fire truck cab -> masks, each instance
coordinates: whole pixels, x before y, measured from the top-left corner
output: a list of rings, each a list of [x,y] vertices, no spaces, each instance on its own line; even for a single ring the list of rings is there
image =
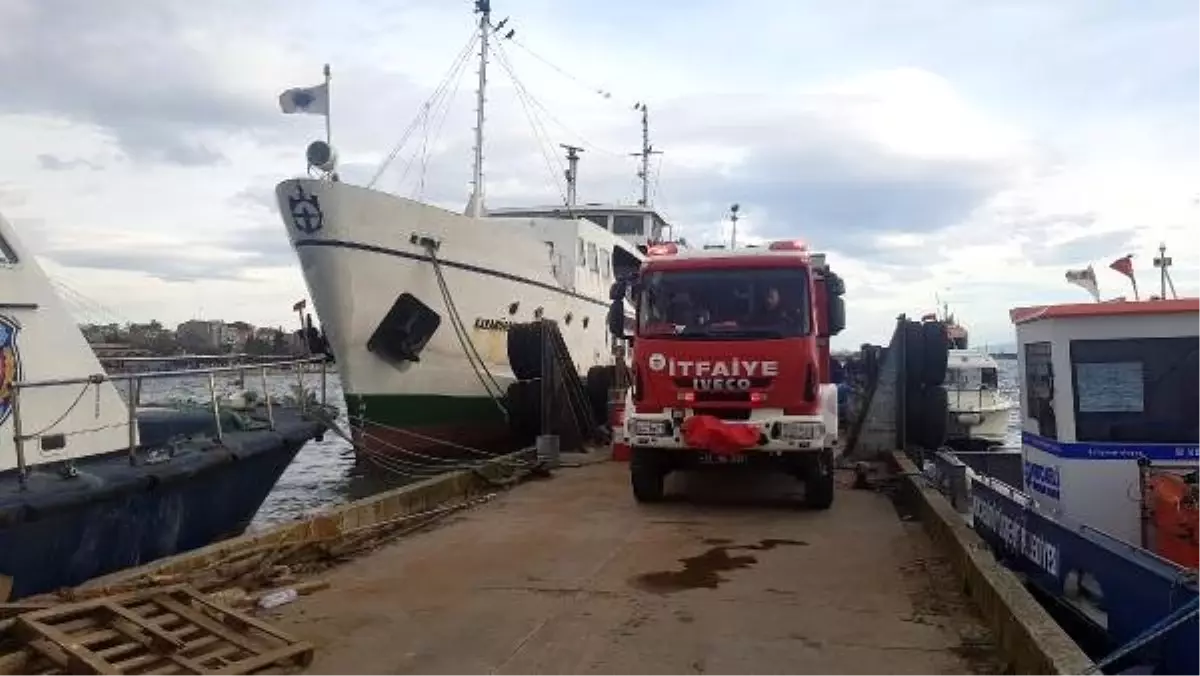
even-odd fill
[[[638,502],[655,502],[663,497],[665,477],[674,470],[737,465],[765,466],[789,472],[805,481],[805,503],[821,510],[832,505],[834,490],[833,468],[839,450],[837,388],[831,383],[829,338],[845,328],[843,281],[829,269],[823,254],[811,252],[803,242],[779,241],[766,246],[726,250],[681,251],[674,243],[649,246],[646,259],[636,275],[613,285],[610,330],[616,338],[632,342],[631,385],[626,396],[623,434],[632,448],[630,467],[633,493]],[[615,306],[633,302],[637,314],[631,336]]]

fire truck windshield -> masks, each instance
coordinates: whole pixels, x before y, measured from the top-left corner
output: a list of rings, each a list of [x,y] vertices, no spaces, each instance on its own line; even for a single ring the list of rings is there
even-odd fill
[[[810,331],[810,305],[807,269],[798,267],[776,268],[686,270],[651,271],[643,278],[638,301],[638,333],[643,336],[668,335],[687,338],[730,339],[782,338],[807,335]]]

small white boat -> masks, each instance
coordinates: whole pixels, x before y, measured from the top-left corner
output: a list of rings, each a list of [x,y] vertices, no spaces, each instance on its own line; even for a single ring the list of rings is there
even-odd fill
[[[1017,402],[1006,397],[999,388],[998,363],[986,352],[970,349],[951,349],[948,356],[946,377],[944,383],[947,394],[949,418],[947,432],[947,441],[952,445],[975,445],[992,446],[1004,444],[1007,438],[1010,421]]]

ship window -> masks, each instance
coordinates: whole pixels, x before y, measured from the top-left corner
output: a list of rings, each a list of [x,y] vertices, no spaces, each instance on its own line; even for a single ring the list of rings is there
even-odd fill
[[[583,239],[579,239],[577,260],[578,262],[578,267],[582,268],[586,268],[586,254],[585,243]]]
[[[608,215],[596,215],[584,215],[583,218],[607,230],[608,228]]]
[[[597,249],[595,243],[588,243],[587,246],[589,266],[592,272],[599,272],[599,268],[597,256]]]
[[[1025,344],[1025,377],[1026,417],[1037,422],[1037,434],[1050,439],[1057,440],[1057,429],[1054,408],[1054,375],[1051,360],[1051,345],[1048,341]]]
[[[17,262],[17,258],[15,252],[5,240],[1,234],[0,236],[0,264],[13,264]]]
[[[614,215],[612,233],[619,235],[639,235],[643,234],[644,218],[640,215]]]
[[[611,280],[611,253],[606,249],[600,249],[600,268],[603,279],[607,280]]]
[[[990,367],[985,367],[981,369],[981,377],[982,385],[984,388],[993,390],[998,389],[998,372],[996,368]]]
[[[1070,349],[1073,377],[1077,441],[1143,443],[1196,443],[1200,434],[1197,365],[1197,351],[1200,339],[1189,337],[1071,341]]]

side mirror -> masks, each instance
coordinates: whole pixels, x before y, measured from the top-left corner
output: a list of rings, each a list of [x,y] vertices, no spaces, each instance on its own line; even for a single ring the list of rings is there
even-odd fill
[[[838,335],[846,327],[845,304],[843,297],[836,295],[832,295],[828,297],[828,325],[826,333],[830,336]]]
[[[833,296],[842,296],[845,292],[845,287],[844,280],[838,275],[830,271],[825,272],[826,278],[826,285],[827,293]]]

